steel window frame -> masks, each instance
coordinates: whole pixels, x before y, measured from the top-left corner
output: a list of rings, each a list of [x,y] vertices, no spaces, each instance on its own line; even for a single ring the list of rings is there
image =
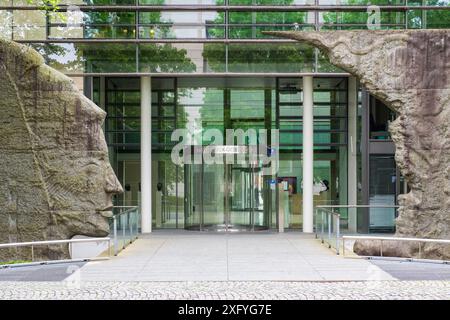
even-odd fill
[[[309,11],[367,11],[368,5],[325,5],[316,4],[312,5],[263,6],[257,5],[256,6],[242,5],[155,5],[78,5],[81,12],[100,11],[113,11],[111,12],[124,11],[155,12],[160,11],[217,11],[240,12],[286,12]],[[379,5],[380,10],[389,11],[424,10],[450,10],[450,6],[438,6],[422,5],[418,6],[402,5]],[[27,5],[10,6],[0,6],[0,10],[42,10],[41,6]],[[66,12],[70,6],[66,5],[60,5],[55,10],[59,12]]]

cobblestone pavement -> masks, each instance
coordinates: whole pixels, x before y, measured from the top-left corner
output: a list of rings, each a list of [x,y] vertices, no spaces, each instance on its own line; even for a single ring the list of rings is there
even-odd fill
[[[183,299],[192,300],[198,300],[209,299],[213,300],[232,299],[239,300],[243,299],[258,300],[265,299],[269,300],[276,299],[290,300],[305,299],[349,299],[353,300],[364,299],[429,299],[450,300],[450,281],[372,281],[310,282],[276,282],[272,281],[244,282],[222,282],[218,281],[204,282],[81,282],[63,281],[61,282],[2,282],[0,288],[0,299],[30,299],[34,300],[47,299],[75,300],[80,299],[94,300],[99,299],[122,299],[179,300]]]

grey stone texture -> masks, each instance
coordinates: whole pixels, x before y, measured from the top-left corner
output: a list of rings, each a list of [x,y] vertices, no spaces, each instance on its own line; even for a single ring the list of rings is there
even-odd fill
[[[412,237],[446,239],[450,239],[450,30],[365,30],[361,31],[300,32],[268,32],[272,35],[296,40],[308,43],[322,50],[333,64],[359,78],[362,85],[372,94],[398,113],[398,118],[390,124],[390,132],[396,147],[396,161],[410,188],[410,192],[399,198],[400,206],[396,235],[402,237]],[[418,244],[393,242],[384,244],[383,255],[410,256],[419,257]],[[422,249],[422,257],[450,259],[450,245],[427,244]],[[379,255],[379,243],[357,241],[354,248],[358,254],[369,255]]]
[[[159,281],[125,282],[118,281],[108,282],[80,282],[72,280],[57,282],[22,282],[14,281],[1,283],[0,292],[0,300],[449,300],[450,294],[450,281],[445,281],[317,281],[313,282],[307,281],[188,281],[173,282]],[[211,313],[220,315],[223,311],[222,307]],[[192,319],[202,319],[196,316]]]
[[[97,236],[107,236],[109,232],[108,216],[111,216],[112,195],[121,192],[122,188],[109,163],[107,146],[102,129],[105,112],[80,93],[69,78],[45,65],[43,58],[34,50],[26,46],[0,39],[0,208],[0,243],[61,239],[69,239],[76,235]],[[68,258],[68,245],[47,247],[36,247],[34,251],[36,259]],[[11,259],[30,259],[30,247],[17,249],[0,249],[0,261]]]

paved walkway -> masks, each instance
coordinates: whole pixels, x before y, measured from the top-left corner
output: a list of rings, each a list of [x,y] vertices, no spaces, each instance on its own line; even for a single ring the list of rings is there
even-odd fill
[[[299,233],[217,234],[206,234],[187,232],[157,232],[149,236],[142,237],[117,256],[105,261],[0,269],[0,299],[353,299],[450,299],[450,265],[386,261],[374,261],[344,258],[336,255],[312,236]]]
[[[214,234],[159,232],[139,239],[116,257],[108,261],[91,262],[85,265],[73,275],[84,281],[251,281],[320,281],[395,280],[401,278],[402,272],[406,270],[411,277],[402,278],[406,280],[450,280],[450,265],[442,265],[416,264],[396,262],[371,262],[366,260],[345,258],[338,256],[312,236],[299,233],[229,234]]]
[[[0,288],[0,299],[31,299],[35,300],[44,299],[72,300],[81,299],[128,299],[137,300],[141,299],[188,300],[200,300],[204,299],[213,300],[263,300],[280,299],[285,300],[328,299],[364,300],[369,299],[427,299],[450,300],[450,282],[438,281],[379,281],[345,282],[270,282],[263,281],[253,282],[117,282],[87,282],[79,283],[67,281],[69,282],[2,282]]]
[[[357,259],[345,259],[336,255],[312,236],[299,233],[229,234],[206,234],[183,232],[179,233],[169,232],[159,232],[148,236],[142,237],[116,257],[108,261],[91,262],[82,267],[75,275],[83,281],[240,281],[311,281],[334,280],[391,280],[396,279],[387,272],[365,260]]]

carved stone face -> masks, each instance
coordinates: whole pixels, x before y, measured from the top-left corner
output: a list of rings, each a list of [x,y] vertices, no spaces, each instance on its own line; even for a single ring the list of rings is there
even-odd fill
[[[109,163],[107,146],[102,128],[106,113],[79,92],[70,79],[45,65],[41,56],[35,51],[16,43],[0,40],[0,91],[2,95],[0,102],[0,179],[4,182],[0,183],[0,243],[43,240],[50,239],[69,239],[76,235],[99,237],[109,235],[109,224],[108,219],[112,214],[112,196],[123,191]],[[67,256],[67,250],[62,247],[36,253],[44,258],[52,255],[62,257]],[[0,252],[0,258],[16,257]]]
[[[65,147],[47,162],[54,173],[46,175],[46,182],[50,189],[58,191],[50,194],[54,216],[57,221],[66,221],[67,232],[73,235],[106,236],[109,232],[108,218],[112,216],[112,198],[114,194],[123,192],[122,188],[114,173],[109,162],[107,146],[101,126],[105,117],[105,113],[89,100],[83,97],[74,96],[74,109],[66,108],[64,112],[66,117],[62,117],[66,132],[62,136],[61,144]]]
[[[271,34],[304,41],[320,48],[327,54],[331,62],[360,78],[360,82],[374,96],[396,111],[398,116],[388,127],[396,147],[396,163],[409,186],[409,192],[399,197],[400,206],[396,223],[396,235],[404,237],[449,239],[450,233],[450,201],[448,201],[450,193],[450,98],[450,31],[446,29],[425,30],[334,31],[330,32],[272,32]],[[450,260],[450,250],[448,246],[429,243],[422,246],[422,252],[419,252],[417,243],[387,243],[384,254],[388,255]],[[356,253],[367,255],[379,254],[380,250],[378,241],[357,241],[354,248]]]

